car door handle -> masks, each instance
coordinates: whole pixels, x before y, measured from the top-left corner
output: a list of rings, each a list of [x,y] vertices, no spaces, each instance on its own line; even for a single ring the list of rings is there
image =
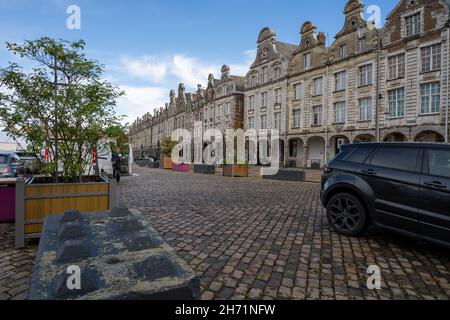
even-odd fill
[[[424,181],[424,185],[430,187],[441,189],[448,189],[446,188],[448,187],[440,182],[436,181],[430,182],[432,181]]]
[[[361,170],[361,173],[371,175],[377,175],[377,172],[375,170],[371,169],[366,169],[368,170]]]

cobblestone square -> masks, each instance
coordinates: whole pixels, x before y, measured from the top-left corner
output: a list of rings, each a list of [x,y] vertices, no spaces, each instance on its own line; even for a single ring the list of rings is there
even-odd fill
[[[200,276],[204,299],[425,299],[448,299],[450,295],[450,259],[449,250],[379,230],[373,231],[363,238],[347,238],[330,232],[324,209],[319,200],[320,184],[270,181],[257,178],[234,178],[138,168],[136,176],[124,178],[119,187],[119,201],[124,205],[142,210],[152,224]],[[25,250],[14,250],[14,227],[9,224],[0,224],[0,299],[26,299],[37,244],[31,243]],[[382,290],[372,291],[367,289],[367,267],[378,264],[382,273]]]

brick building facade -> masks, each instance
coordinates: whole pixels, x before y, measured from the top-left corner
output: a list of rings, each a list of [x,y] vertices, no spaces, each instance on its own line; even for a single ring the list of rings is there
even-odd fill
[[[329,47],[326,38],[312,22],[305,22],[300,29],[300,45],[293,45],[277,41],[275,34],[271,29],[265,28],[260,32],[257,43],[257,55],[245,78],[230,76],[228,66],[223,66],[221,80],[216,79],[211,75],[206,89],[199,88],[195,94],[186,94],[180,91],[177,98],[172,91],[170,104],[155,112],[153,116],[148,114],[136,121],[131,128],[131,140],[138,156],[142,156],[142,150],[156,150],[164,137],[168,136],[174,128],[197,120],[203,122],[203,129],[217,128],[221,129],[232,128],[279,129],[283,164],[287,166],[306,167],[323,167],[336,153],[341,144],[359,142],[390,141],[448,142],[449,134],[448,122],[449,76],[449,37],[450,0],[402,0],[388,16],[383,30],[362,19],[364,7],[360,0],[349,0],[344,9],[345,20],[342,28]]]

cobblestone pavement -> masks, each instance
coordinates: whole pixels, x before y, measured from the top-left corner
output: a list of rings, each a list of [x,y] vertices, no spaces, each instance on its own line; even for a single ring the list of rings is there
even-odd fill
[[[140,168],[136,168],[137,176],[123,178],[119,188],[119,198],[121,203],[133,208],[141,209],[156,228],[200,276],[204,299],[444,299],[450,298],[450,250],[419,242],[383,231],[373,231],[363,238],[341,237],[329,231],[327,219],[318,198],[319,184],[282,182],[250,178],[238,179]],[[32,267],[37,246],[33,243],[23,250],[13,250],[13,224],[0,224],[0,299],[26,299]],[[368,266],[378,264],[382,273],[382,289],[378,291],[369,291],[366,286]]]
[[[419,242],[383,231],[373,231],[363,238],[342,237],[330,232],[324,210],[319,200],[320,185],[311,183],[278,182],[253,178],[233,178],[137,168],[138,176],[125,179],[120,188],[120,201],[127,206],[141,209],[156,228],[200,276],[204,299],[394,299],[448,299],[450,295],[450,250]],[[382,268],[382,290],[374,291],[367,290],[367,268],[375,264]]]
[[[22,300],[27,298],[30,279],[37,247],[36,243],[31,243],[26,249],[18,250],[14,249],[14,224],[0,224],[0,300]]]

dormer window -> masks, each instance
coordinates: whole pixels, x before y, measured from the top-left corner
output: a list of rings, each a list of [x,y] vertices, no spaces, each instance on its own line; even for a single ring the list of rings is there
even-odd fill
[[[225,86],[223,88],[223,95],[227,95],[228,93],[228,88],[229,87]]]
[[[340,51],[339,57],[340,55],[340,59],[345,59],[348,55],[348,48],[346,44],[344,44],[340,46],[340,50],[339,53]]]
[[[304,54],[304,68],[307,69],[311,68],[312,64],[312,57],[311,53],[308,53]]]
[[[252,87],[256,85],[256,76],[252,75],[254,76],[251,76],[250,81],[250,86],[252,86]]]
[[[413,36],[421,33],[421,15],[422,14],[418,13],[413,15],[412,15],[405,18],[406,34],[407,37]]]

